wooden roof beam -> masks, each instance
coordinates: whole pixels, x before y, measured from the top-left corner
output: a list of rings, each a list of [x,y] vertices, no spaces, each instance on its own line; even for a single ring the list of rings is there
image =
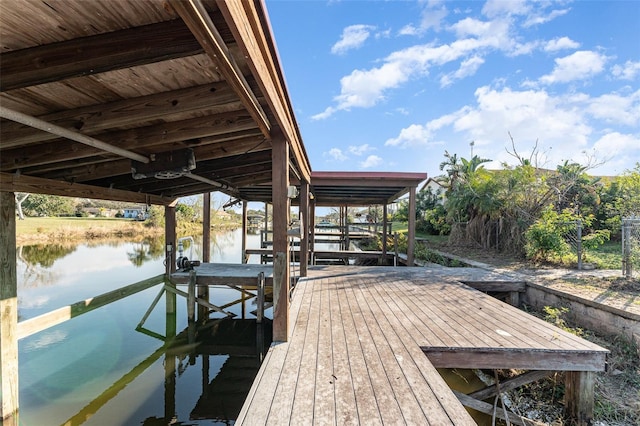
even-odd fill
[[[171,205],[175,203],[175,198],[171,197],[166,197],[149,194],[112,189],[46,179],[29,176],[4,173],[0,173],[0,190],[10,192],[17,192],[40,193],[63,196],[97,199],[161,205]]]
[[[143,125],[159,119],[166,120],[174,114],[195,111],[202,111],[212,114],[238,110],[238,97],[225,82],[219,82],[145,96],[89,106],[38,116],[41,120],[90,135],[121,126],[128,126]],[[23,146],[30,143],[43,142],[57,137],[15,123],[3,123],[0,129],[0,137],[2,141],[2,148],[6,149]]]
[[[96,134],[95,138],[123,149],[135,149],[141,152],[148,152],[148,149],[156,147],[162,151],[167,151],[172,149],[171,145],[183,147],[201,146],[235,140],[252,136],[260,136],[260,141],[264,139],[252,120],[244,110],[240,112],[233,112],[142,127],[118,131]],[[58,139],[42,144],[33,144],[25,147],[3,150],[0,159],[0,171],[8,171],[52,163],[92,157],[101,154],[100,150],[92,147],[79,145],[71,141]],[[167,149],[160,149],[161,145],[167,145]],[[236,144],[230,144],[233,149]]]
[[[170,4],[182,18],[208,55],[215,63],[219,64],[220,70],[227,82],[237,94],[263,133],[264,137],[270,137],[271,124],[236,62],[200,0],[169,0]]]
[[[14,90],[35,85],[142,65],[150,63],[196,55],[202,53],[202,48],[181,19],[164,22],[61,42],[3,53],[0,56],[2,67],[2,80],[0,80],[0,91]],[[214,20],[218,22],[225,22],[219,12]]]

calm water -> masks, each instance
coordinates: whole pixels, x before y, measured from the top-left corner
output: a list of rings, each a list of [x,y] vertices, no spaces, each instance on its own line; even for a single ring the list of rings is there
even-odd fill
[[[166,318],[164,296],[146,321],[143,330],[136,332],[136,327],[162,287],[158,285],[58,325],[19,341],[20,424],[30,426],[70,424],[105,425],[165,425],[169,423],[185,425],[204,425],[233,423],[271,339],[270,321],[258,328],[251,312],[256,308],[254,298],[227,308],[238,315],[238,320],[215,320],[216,314],[205,329],[198,331],[198,345],[189,345],[187,337],[186,303],[183,297],[177,297],[177,315]],[[60,307],[163,273],[163,241],[156,242],[65,246],[26,246],[18,249],[18,270],[19,321],[23,321]],[[214,236],[211,250],[213,262],[240,263],[241,230]],[[227,288],[213,288],[210,297],[213,303],[220,305],[240,299],[240,292]],[[176,348],[165,351],[161,337],[166,334],[167,322],[175,325],[178,335]],[[201,259],[201,248],[196,241],[195,247],[184,251],[191,259]],[[249,235],[248,247],[259,248],[259,235]]]

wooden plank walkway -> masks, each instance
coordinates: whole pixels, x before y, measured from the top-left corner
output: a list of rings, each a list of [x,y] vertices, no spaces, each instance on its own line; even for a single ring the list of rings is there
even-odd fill
[[[298,283],[293,294],[290,316],[292,328],[289,342],[272,344],[240,414],[236,424],[258,425],[271,424],[475,424],[436,370],[436,366],[540,369],[584,371],[603,371],[607,351],[460,283],[461,270],[452,279],[440,268],[340,267],[310,267],[308,277]]]

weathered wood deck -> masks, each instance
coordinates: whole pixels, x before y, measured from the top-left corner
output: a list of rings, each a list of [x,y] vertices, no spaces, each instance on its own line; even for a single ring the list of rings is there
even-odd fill
[[[603,371],[607,351],[460,283],[465,277],[464,271],[456,270],[453,278],[440,268],[340,267],[310,267],[309,277],[299,281],[293,294],[290,316],[292,327],[289,343],[275,343],[270,349],[242,409],[237,424],[475,424],[463,407],[437,372],[436,367],[541,369],[548,370]],[[472,281],[480,280],[476,270]]]

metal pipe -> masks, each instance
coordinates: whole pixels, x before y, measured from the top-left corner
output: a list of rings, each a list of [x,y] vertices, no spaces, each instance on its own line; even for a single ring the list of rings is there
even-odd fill
[[[192,179],[198,181],[209,184],[218,188],[229,189],[233,189],[228,186],[219,182],[203,177],[202,176],[190,173],[186,173],[184,176]]]
[[[114,154],[144,163],[150,163],[150,158],[128,150],[122,149],[86,135],[79,133],[45,121],[2,106],[0,106],[0,117],[37,129],[68,139]]]

